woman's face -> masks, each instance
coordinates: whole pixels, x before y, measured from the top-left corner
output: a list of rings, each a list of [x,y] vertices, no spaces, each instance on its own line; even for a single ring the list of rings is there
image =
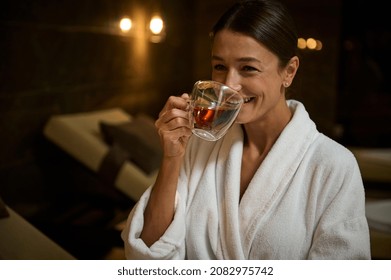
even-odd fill
[[[251,37],[225,29],[218,32],[214,38],[212,48],[212,79],[228,85],[239,92],[245,101],[237,118],[236,122],[241,123],[247,123],[255,121],[272,119],[278,117],[280,111],[286,109],[286,104],[283,83],[288,81],[290,85],[291,81],[287,79],[284,69],[280,69],[278,57],[271,52],[256,40]]]

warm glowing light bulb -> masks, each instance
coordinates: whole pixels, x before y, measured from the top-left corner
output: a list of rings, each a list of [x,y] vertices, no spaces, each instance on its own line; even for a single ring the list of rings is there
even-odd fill
[[[316,46],[316,50],[318,51],[322,50],[323,45],[321,41],[320,40],[316,40],[317,44]]]
[[[307,41],[307,48],[312,50],[316,49],[317,44],[316,40],[312,38],[308,38]]]
[[[120,29],[124,32],[125,32],[129,31],[132,27],[132,23],[131,19],[127,18],[122,18],[119,25]]]
[[[152,33],[156,35],[161,33],[163,29],[164,25],[162,18],[159,16],[155,16],[151,19],[150,24],[150,29]]]
[[[298,47],[300,49],[305,49],[307,44],[306,45],[306,40],[303,38],[298,38],[297,48]]]

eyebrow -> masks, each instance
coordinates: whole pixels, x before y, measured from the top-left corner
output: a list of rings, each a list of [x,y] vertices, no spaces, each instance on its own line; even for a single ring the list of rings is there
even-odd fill
[[[238,59],[239,62],[256,62],[260,63],[262,62],[257,59],[253,57],[243,57]],[[218,56],[214,55],[213,54],[212,59],[217,60],[223,61],[224,59]]]

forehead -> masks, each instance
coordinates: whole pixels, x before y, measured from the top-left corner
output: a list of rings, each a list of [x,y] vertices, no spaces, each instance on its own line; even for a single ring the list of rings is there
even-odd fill
[[[220,31],[215,35],[212,46],[212,57],[217,57],[221,58],[225,60],[232,59],[240,59],[246,57],[252,57],[257,59],[260,61],[268,61],[273,58],[275,59],[278,58],[259,42],[250,36],[224,29]]]

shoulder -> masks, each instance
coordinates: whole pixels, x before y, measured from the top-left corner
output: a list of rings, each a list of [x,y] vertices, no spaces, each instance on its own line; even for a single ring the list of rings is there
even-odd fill
[[[359,166],[356,159],[351,151],[339,143],[323,134],[320,134],[311,146],[305,158],[305,162],[302,166],[305,173],[311,181],[311,187],[314,191],[314,193],[323,193],[327,199],[333,199],[337,196],[346,197],[354,201],[363,197],[363,183]],[[345,200],[343,203],[348,204]]]
[[[355,161],[355,158],[352,152],[347,148],[341,144],[327,136],[321,133],[320,133],[318,137],[314,143],[315,143],[315,149],[318,153],[322,153],[326,158],[327,154],[329,158],[336,159],[343,161],[352,162],[350,161]]]
[[[322,166],[322,169],[327,169],[331,172],[344,173],[351,171],[352,172],[358,169],[358,164],[356,159],[353,153],[347,148],[341,144],[325,135],[320,133],[317,138],[310,147],[309,152],[310,159],[313,164],[317,166]]]

